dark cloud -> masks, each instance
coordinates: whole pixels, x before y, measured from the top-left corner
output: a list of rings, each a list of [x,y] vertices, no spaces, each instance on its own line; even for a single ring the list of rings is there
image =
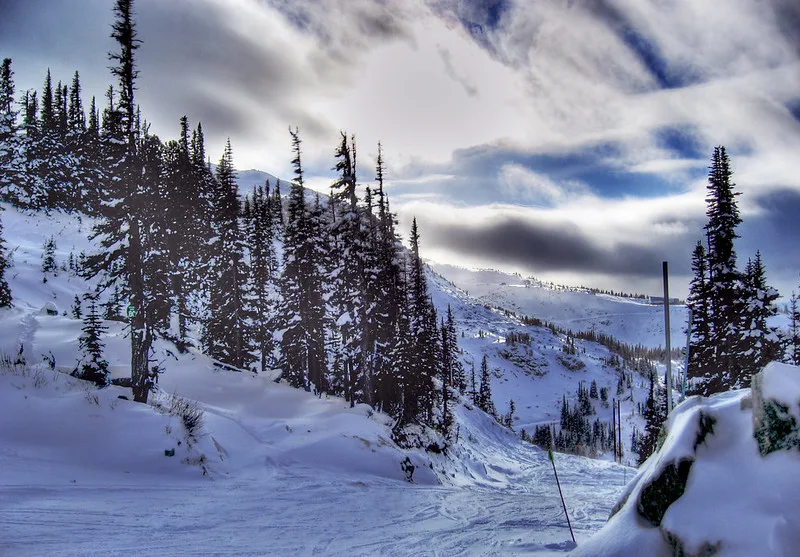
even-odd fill
[[[429,222],[423,223],[427,241],[432,246],[485,259],[494,263],[526,268],[538,272],[564,271],[638,277],[650,277],[658,273],[662,260],[674,261],[673,270],[679,274],[688,272],[688,256],[692,243],[688,236],[667,245],[644,246],[627,242],[621,242],[611,248],[602,247],[575,225],[564,222],[557,225],[540,223],[525,219],[510,217],[485,225],[456,224],[446,225]]]
[[[266,0],[268,4],[284,14],[288,21],[301,31],[315,35],[323,47],[337,50],[342,46],[352,46],[410,37],[407,20],[399,2],[378,2],[359,0],[351,0],[345,3],[335,0],[313,0],[302,2],[295,0]],[[349,55],[358,55],[352,51]]]
[[[800,55],[800,3],[795,0],[772,0],[771,4],[775,13],[775,18],[779,29],[781,33],[788,42],[793,45],[798,55]]]
[[[741,265],[759,249],[767,265],[767,274],[772,284],[778,288],[782,295],[788,295],[792,289],[800,292],[800,250],[797,243],[800,238],[800,191],[786,189],[760,196],[756,202],[762,213],[758,215],[744,216],[740,231],[741,238],[737,241],[737,250]]]

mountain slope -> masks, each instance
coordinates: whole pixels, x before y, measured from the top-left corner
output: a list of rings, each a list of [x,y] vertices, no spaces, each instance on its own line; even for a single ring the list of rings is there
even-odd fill
[[[2,216],[14,265],[7,272],[16,307],[0,311],[0,350],[9,355],[0,378],[0,436],[0,493],[0,553],[18,555],[65,555],[135,551],[163,555],[210,551],[255,554],[327,553],[346,554],[515,553],[525,551],[543,555],[564,552],[568,536],[549,461],[541,450],[525,443],[467,402],[456,408],[457,440],[445,455],[400,449],[391,442],[391,419],[361,404],[352,409],[342,398],[321,397],[274,382],[272,375],[218,370],[208,358],[194,350],[182,355],[170,342],[157,341],[153,355],[161,372],[155,406],[144,406],[118,397],[129,397],[129,389],[113,386],[99,390],[66,374],[76,366],[81,322],[70,315],[73,299],[94,287],[69,271],[68,258],[97,247],[86,238],[90,221],[56,212],[27,214],[8,207]],[[562,480],[579,539],[584,539],[602,525],[629,472],[623,467],[578,457],[557,456]],[[492,347],[489,338],[468,340],[468,333],[516,322],[473,302],[431,274],[431,288],[438,305],[452,304],[470,327],[461,341],[472,358]],[[105,355],[116,378],[129,374],[129,347],[124,323],[106,320]],[[179,411],[174,416],[166,410],[178,400],[202,411],[202,426],[190,434]],[[56,243],[57,273],[41,273],[43,243],[52,236]],[[409,468],[404,462],[414,465],[413,484],[407,483]]]
[[[593,331],[610,335],[622,342],[633,345],[640,344],[650,347],[663,347],[665,342],[663,306],[651,305],[646,300],[591,293],[592,292],[544,284],[533,279],[525,279],[518,275],[492,270],[470,270],[450,265],[431,263],[431,268],[478,300],[491,305],[554,323],[563,328],[578,331]],[[685,345],[687,318],[686,306],[672,305],[670,314],[672,347]]]

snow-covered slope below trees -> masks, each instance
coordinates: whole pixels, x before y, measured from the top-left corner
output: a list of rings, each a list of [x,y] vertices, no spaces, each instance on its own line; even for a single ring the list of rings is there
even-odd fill
[[[432,471],[415,458],[414,484],[405,482],[399,451],[384,436],[389,432],[378,416],[366,417],[365,408],[347,409],[341,400],[318,400],[313,395],[243,374],[212,372],[187,365],[184,380],[198,397],[206,400],[203,424],[192,442],[178,417],[157,413],[153,408],[116,398],[125,391],[116,387],[90,391],[82,382],[40,366],[29,373],[5,368],[0,373],[0,402],[5,410],[0,417],[0,469],[0,553],[17,556],[107,554],[132,552],[144,555],[175,555],[191,553],[282,555],[310,554],[343,555],[519,554],[550,555],[563,553],[569,537],[547,457],[536,448],[509,442],[507,434],[480,411],[458,410],[463,442],[458,449],[473,462],[466,475],[450,468],[459,485],[437,485]],[[625,485],[623,468],[578,457],[556,456],[578,541],[586,540],[606,519],[609,504]]]
[[[472,406],[466,398],[456,410],[457,441],[443,454],[398,448],[391,440],[391,420],[385,415],[335,397],[321,397],[274,382],[271,374],[223,371],[196,350],[181,354],[171,342],[157,341],[152,358],[162,374],[150,407],[118,397],[130,397],[130,389],[112,386],[99,390],[66,374],[78,365],[81,322],[72,315],[74,299],[95,286],[71,272],[69,262],[98,247],[86,238],[91,224],[86,218],[61,214],[23,213],[7,206],[2,216],[13,265],[6,271],[16,306],[0,311],[0,350],[9,356],[0,371],[0,502],[0,553],[18,555],[66,555],[128,551],[162,555],[209,551],[268,554],[324,553],[335,554],[517,553],[548,554],[564,552],[569,538],[547,456]],[[630,472],[623,467],[579,457],[556,456],[578,540],[585,539],[601,525]],[[477,330],[497,330],[507,317],[485,309],[431,274],[431,291],[438,305],[452,304],[466,328],[462,343],[469,358],[494,349],[492,337],[477,337]],[[130,374],[126,323],[106,320],[105,353],[114,378]],[[57,271],[41,272],[45,243],[52,237]],[[185,428],[202,411],[202,426]],[[504,380],[494,377],[496,390]]]
[[[665,344],[663,305],[650,305],[647,299],[633,298],[592,293],[588,291],[544,284],[533,279],[494,270],[472,270],[445,264],[430,263],[430,267],[479,301],[514,312],[521,316],[535,317],[574,331],[593,331],[606,334],[630,345],[640,344],[654,348]],[[688,316],[684,305],[672,305],[671,310],[671,336],[673,348],[684,346]]]

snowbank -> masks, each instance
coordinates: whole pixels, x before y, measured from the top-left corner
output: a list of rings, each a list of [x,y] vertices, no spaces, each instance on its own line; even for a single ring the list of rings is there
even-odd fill
[[[587,543],[571,554],[578,556],[630,557],[645,555],[656,557],[673,555],[734,557],[761,556],[787,557],[800,555],[800,444],[796,444],[800,403],[800,368],[774,363],[766,367],[754,380],[753,392],[748,389],[721,394],[708,398],[692,397],[679,406],[669,418],[661,447],[642,467],[621,498],[606,526]]]

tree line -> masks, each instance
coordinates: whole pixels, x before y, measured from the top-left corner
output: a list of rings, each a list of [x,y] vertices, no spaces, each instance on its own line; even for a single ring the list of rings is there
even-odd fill
[[[300,130],[289,129],[294,180],[288,184],[268,182],[240,195],[230,139],[216,167],[209,163],[201,123],[191,130],[187,117],[180,118],[178,139],[163,141],[152,133],[134,98],[138,73],[135,55],[140,46],[130,0],[115,0],[112,34],[118,49],[109,54],[116,85],[109,87],[102,112],[93,97],[86,113],[77,71],[70,86],[54,83],[48,70],[42,91],[24,91],[17,106],[10,58],[3,61],[0,89],[0,195],[4,201],[27,210],[81,212],[96,218],[92,235],[104,249],[72,263],[85,278],[98,277],[100,291],[109,293],[111,312],[129,323],[133,399],[145,403],[159,372],[151,364],[154,340],[163,337],[185,351],[194,343],[222,367],[260,371],[275,367],[293,387],[344,397],[351,405],[365,403],[394,416],[396,431],[411,423],[449,429],[454,399],[467,389],[453,314],[438,316],[428,291],[424,266],[419,254],[420,236],[415,219],[410,230],[410,250],[403,247],[384,186],[385,163],[379,143],[374,185],[363,187],[357,178],[355,137],[342,133],[334,152],[336,178],[326,198],[305,188]],[[82,347],[86,355],[77,373],[102,385],[108,381],[107,366],[102,358],[101,323],[94,294],[86,315]],[[10,292],[5,281],[0,281],[0,306],[11,304]]]

